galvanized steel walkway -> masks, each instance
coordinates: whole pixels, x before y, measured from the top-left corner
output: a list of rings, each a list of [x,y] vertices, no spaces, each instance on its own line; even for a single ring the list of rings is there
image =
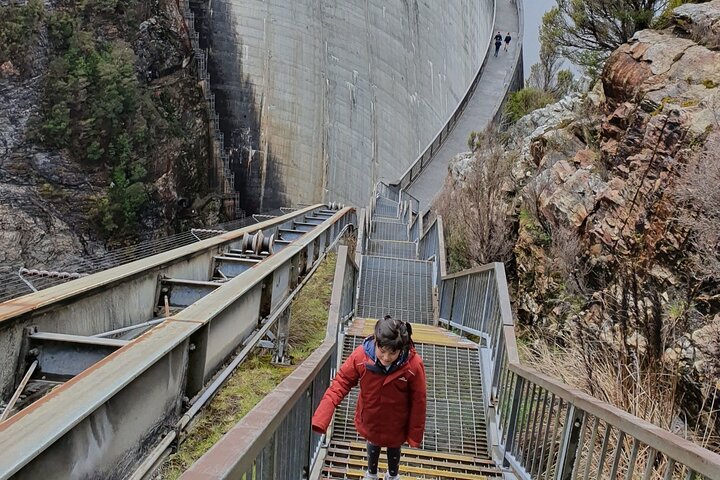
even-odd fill
[[[489,459],[477,344],[434,325],[436,315],[433,309],[432,262],[416,260],[416,243],[410,241],[408,225],[400,220],[397,198],[387,191],[388,197],[377,198],[369,234],[368,255],[362,255],[357,310],[357,316],[345,332],[343,359],[347,357],[373,330],[377,318],[387,314],[413,323],[413,339],[426,367],[428,394],[426,429],[422,449],[404,448],[401,463],[402,479],[472,479],[501,477],[500,470]],[[355,388],[337,409],[331,440],[320,479],[362,479],[366,462],[364,441],[355,430],[353,421],[358,392]],[[383,452],[379,471],[384,472],[386,466]]]

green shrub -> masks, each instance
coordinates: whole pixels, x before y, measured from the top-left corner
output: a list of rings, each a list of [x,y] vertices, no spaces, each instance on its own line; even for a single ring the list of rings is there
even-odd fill
[[[556,101],[555,97],[551,93],[535,88],[525,88],[510,94],[504,112],[505,116],[510,122],[515,123],[522,117],[533,111]]]
[[[98,232],[106,238],[132,236],[136,234],[142,212],[149,202],[149,195],[144,182],[147,172],[141,163],[136,161],[132,163],[123,162],[112,170],[112,182],[107,195],[97,198],[95,207],[91,213],[92,218],[97,226]]]
[[[23,72],[29,68],[30,49],[36,42],[37,36],[45,14],[45,9],[42,0],[29,0],[27,4],[22,6],[16,5],[0,6],[0,64],[9,60]]]
[[[652,24],[652,28],[657,29],[663,29],[667,28],[671,25],[672,17],[672,10],[684,4],[691,3],[702,3],[708,0],[669,0],[662,14],[657,17]]]
[[[468,147],[471,151],[475,151],[481,147],[481,137],[482,133],[475,131],[471,131],[469,135],[467,143]]]
[[[42,121],[39,126],[40,138],[47,147],[67,150],[69,156],[82,163],[97,165],[106,164],[110,169],[112,181],[107,194],[97,198],[92,217],[101,235],[107,239],[119,239],[135,236],[138,230],[141,214],[150,199],[145,183],[147,172],[143,163],[153,139],[148,132],[148,120],[143,118],[142,99],[147,95],[141,89],[135,73],[134,54],[128,45],[120,40],[109,42],[96,39],[93,34],[82,29],[78,19],[58,12],[49,19],[50,38],[57,56],[51,63],[47,77]]]
[[[82,11],[86,14],[105,15],[114,13],[118,7],[119,0],[83,0],[80,6]]]
[[[147,11],[152,2],[142,2],[138,0],[81,0],[78,4],[77,11],[87,22],[97,24],[106,23],[127,33],[137,30],[140,22],[146,17]]]
[[[70,40],[77,27],[75,19],[72,14],[65,10],[58,10],[47,16],[47,25],[49,38],[52,45],[58,50],[64,51],[68,49]]]
[[[127,45],[119,41],[112,43],[95,42],[89,33],[76,29],[70,21],[58,20],[55,38],[57,49],[67,46],[66,51],[52,62],[48,73],[44,117],[40,130],[45,144],[53,148],[71,148],[70,154],[77,160],[93,163],[105,162],[117,166],[123,159],[127,161],[133,149],[132,139],[133,121],[137,113],[136,105],[141,94],[134,69],[134,54]],[[118,148],[126,154],[124,158],[118,158]]]
[[[147,184],[147,165],[151,165],[156,147],[170,136],[183,139],[184,117],[179,105],[184,103],[161,89],[149,91],[138,80],[133,49],[126,40],[137,34],[137,26],[157,6],[137,0],[80,0],[72,2],[61,2],[58,8],[44,16],[50,45],[48,67],[44,80],[41,111],[32,127],[31,138],[52,150],[62,150],[66,156],[97,171],[109,172],[108,189],[95,197],[91,216],[99,234],[111,243],[124,244],[137,235],[154,191],[153,184]],[[192,186],[182,191],[191,193],[207,186],[203,170],[197,167],[195,157],[203,158],[204,152],[186,152],[188,171],[199,171],[180,180]],[[39,6],[42,0],[33,0]]]

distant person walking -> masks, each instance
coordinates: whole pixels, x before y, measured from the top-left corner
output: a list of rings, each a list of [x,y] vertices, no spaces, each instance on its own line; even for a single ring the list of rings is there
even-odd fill
[[[505,37],[504,40],[505,45],[504,47],[504,51],[507,51],[512,38],[510,34],[510,32],[508,32]]]
[[[498,31],[494,38],[495,42],[495,49],[494,56],[497,57],[499,52],[500,48],[502,45],[503,38],[500,32],[501,31]]]

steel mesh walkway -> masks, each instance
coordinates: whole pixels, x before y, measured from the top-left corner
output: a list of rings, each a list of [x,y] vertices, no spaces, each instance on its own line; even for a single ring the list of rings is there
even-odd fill
[[[380,197],[376,200],[375,213],[376,215],[386,217],[397,218],[398,208],[398,202],[384,197]]]
[[[378,318],[388,315],[414,323],[429,324],[433,322],[432,301],[432,266],[431,262],[372,256],[362,256],[360,287],[357,309],[358,316],[366,318]]]
[[[379,240],[409,241],[409,237],[406,224],[402,223],[398,220],[395,220],[383,218],[372,219],[371,238]]]
[[[461,479],[500,478],[501,472],[489,458],[485,423],[478,351],[475,344],[434,325],[432,280],[433,262],[417,260],[417,245],[409,239],[408,226],[398,213],[397,197],[381,190],[381,196],[376,198],[366,254],[361,257],[360,276],[356,317],[347,330],[343,347],[343,357],[347,358],[373,330],[376,319],[388,314],[413,323],[415,347],[425,362],[428,394],[426,428],[421,449],[404,448],[401,463],[402,479]],[[364,440],[355,432],[354,415],[359,390],[355,387],[336,410],[331,441],[320,478],[327,479],[362,478],[366,462]],[[381,473],[386,467],[383,453],[380,464]]]
[[[409,241],[408,226],[399,216],[399,203],[383,196],[375,200],[375,213],[382,207],[383,213],[391,217],[372,217],[367,254],[363,256],[361,262],[360,285],[357,309],[357,316],[367,318],[378,318],[388,315],[414,323],[429,324],[433,322],[432,301],[432,263],[416,260],[416,243]]]
[[[414,242],[385,241],[386,240],[370,240],[368,247],[368,254],[372,256],[378,256],[408,259],[416,259],[416,246]]]

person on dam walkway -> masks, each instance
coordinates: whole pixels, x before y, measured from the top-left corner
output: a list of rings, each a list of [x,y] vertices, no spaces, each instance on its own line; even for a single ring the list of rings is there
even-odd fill
[[[494,56],[497,57],[499,52],[500,48],[502,45],[503,38],[500,32],[501,31],[498,31],[494,38],[495,42],[495,49]]]
[[[354,422],[358,433],[367,440],[367,469],[364,480],[378,480],[378,464],[381,448],[385,446],[389,468],[384,480],[396,480],[400,478],[399,467],[402,445],[406,443],[415,448],[420,446],[424,434],[426,415],[426,380],[424,364],[413,344],[411,324],[387,315],[376,323],[373,335],[367,336],[342,365],[321,400],[312,419],[312,427],[315,432],[325,433],[331,421],[333,412],[355,385],[361,384],[355,413]]]
[[[510,32],[508,32],[504,38],[504,51],[508,51],[508,48],[512,38]]]

